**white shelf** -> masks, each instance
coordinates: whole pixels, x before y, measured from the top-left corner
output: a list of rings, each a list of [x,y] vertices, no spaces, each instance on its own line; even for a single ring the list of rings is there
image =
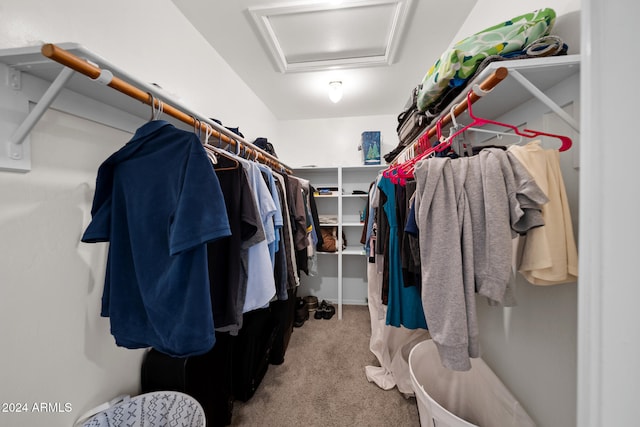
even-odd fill
[[[548,106],[565,120],[579,133],[579,127],[573,119],[564,113],[560,107],[542,93],[571,76],[580,72],[580,55],[566,55],[541,58],[535,58],[501,61],[491,63],[469,83],[468,88],[472,88],[474,84],[483,80],[498,68],[503,67],[507,69],[510,74],[486,96],[487,100],[480,100],[473,105],[473,110],[479,117],[499,117],[531,99],[537,98]],[[465,97],[465,92],[456,98],[451,105],[463,101]]]
[[[379,165],[369,165],[347,166],[324,166],[320,167],[316,166],[304,166],[293,168],[297,171],[301,172],[305,174],[316,171],[319,172],[335,172],[340,168],[343,172],[356,171],[363,171],[370,170],[368,171],[383,169],[385,168],[385,165],[381,164]]]
[[[549,98],[544,92],[580,72],[580,54],[549,57],[499,61],[492,62],[467,84],[466,89],[455,98],[442,112],[438,118],[441,118],[449,114],[452,106],[465,102],[467,92],[483,81],[498,68],[507,68],[508,76],[480,99],[473,104],[473,111],[476,116],[492,119],[500,117],[533,99],[537,99],[553,111],[579,134],[579,125],[576,120],[564,111],[556,100]],[[419,139],[419,135],[407,145],[412,145]],[[429,128],[435,125],[438,119],[433,119]],[[396,156],[397,159],[405,153],[406,149],[400,155]],[[464,118],[459,122],[465,122]]]
[[[342,253],[344,255],[357,255],[362,256],[366,255],[366,250],[362,247],[347,247],[347,249],[343,250]]]
[[[359,222],[360,211],[364,209],[368,194],[352,194],[353,190],[368,191],[378,172],[384,169],[385,165],[362,165],[364,166],[310,167],[295,168],[295,175],[308,180],[314,188],[325,186],[337,186],[330,183],[337,183],[338,190],[335,194],[324,196],[315,196],[318,215],[337,215],[338,224],[319,224],[323,226],[338,226],[338,236],[345,235],[348,243],[347,248],[338,252],[317,252],[323,257],[319,264],[318,277],[301,280],[301,294],[311,293],[321,299],[337,301],[338,311],[338,318],[342,320],[343,290],[347,301],[351,304],[367,304],[366,273],[366,260],[364,247],[360,245],[363,223]],[[334,257],[328,257],[324,255],[334,255]]]

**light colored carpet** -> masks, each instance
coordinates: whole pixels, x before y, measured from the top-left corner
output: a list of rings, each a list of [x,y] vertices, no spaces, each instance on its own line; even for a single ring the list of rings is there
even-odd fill
[[[283,364],[270,366],[254,396],[247,402],[235,401],[231,426],[296,426],[321,427],[344,426],[354,427],[367,426],[420,426],[419,417],[415,398],[406,398],[396,389],[386,391],[367,381],[364,368],[368,365],[379,366],[375,357],[369,350],[370,322],[367,306],[343,306],[343,319],[338,321],[337,314],[330,320],[310,318],[301,328],[294,328]]]

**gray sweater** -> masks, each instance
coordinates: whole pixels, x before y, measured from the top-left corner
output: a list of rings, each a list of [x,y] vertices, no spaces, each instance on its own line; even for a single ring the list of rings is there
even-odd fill
[[[416,218],[419,228],[422,271],[422,303],[430,333],[437,346],[443,365],[451,370],[467,370],[471,367],[469,357],[480,357],[475,292],[496,303],[503,304],[511,274],[513,233],[523,233],[531,227],[542,225],[541,204],[546,202],[546,197],[521,165],[508,158],[503,149],[484,149],[479,155],[452,160],[447,158],[432,158],[421,161],[415,166],[416,192]]]
[[[443,365],[452,370],[470,370],[469,357],[479,357],[478,332],[476,315],[473,276],[473,251],[469,211],[464,188],[466,159],[456,163],[455,173],[450,158],[431,158],[417,163],[414,172],[417,185],[415,202],[416,218],[420,231],[419,235],[422,271],[422,290],[421,297],[430,334],[437,346]]]

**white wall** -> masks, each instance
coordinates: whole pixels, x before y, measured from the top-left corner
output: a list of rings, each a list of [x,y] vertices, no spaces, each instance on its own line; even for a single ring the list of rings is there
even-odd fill
[[[88,223],[96,171],[100,163],[131,137],[123,132],[72,116],[49,110],[31,134],[33,170],[27,174],[0,172],[0,197],[3,207],[0,217],[0,234],[2,238],[0,249],[0,334],[4,351],[0,373],[0,402],[27,403],[30,413],[0,413],[0,426],[68,426],[86,410],[121,393],[138,394],[142,352],[117,348],[109,332],[109,320],[98,317],[105,270],[106,244],[87,245],[79,242],[81,234]],[[31,406],[40,402],[70,404],[71,412],[34,413]]]
[[[329,119],[291,120],[280,120],[278,130],[279,140],[273,141],[279,158],[291,167],[297,167],[313,165],[320,167],[341,166],[357,166],[363,164],[363,154],[358,149],[363,131],[381,131],[381,157],[392,150],[398,145],[398,139],[396,131],[397,119],[395,115],[348,117]],[[399,105],[399,112],[403,108]],[[384,159],[380,161],[385,164]]]
[[[485,298],[478,298],[477,303],[482,357],[517,398],[539,427],[576,426],[577,307],[578,287],[576,283],[548,286],[531,285],[518,273],[515,283],[518,305],[511,308],[490,307]],[[574,131],[539,101],[535,98],[508,113],[498,120],[508,123],[525,123],[528,128],[569,136],[572,140],[572,148],[560,153],[560,163],[573,223],[574,236],[579,234],[579,189],[580,183],[579,156],[581,145],[581,135]],[[580,115],[580,88],[579,75],[574,75],[545,92],[560,105],[578,122]],[[546,148],[558,148],[560,144],[556,138],[543,138]]]
[[[622,426],[638,425],[638,385],[640,381],[640,367],[638,363],[640,311],[638,305],[640,290],[638,275],[638,243],[640,239],[640,223],[637,218],[640,207],[638,196],[640,146],[637,135],[637,85],[622,83],[620,71],[638,68],[638,56],[629,53],[630,46],[619,42],[634,33],[640,11],[640,3],[623,0],[608,1],[584,0],[582,87],[583,99],[580,208],[581,214],[580,247],[579,325],[578,422],[579,427]]]
[[[32,170],[25,174],[0,171],[0,332],[3,354],[0,370],[0,402],[27,403],[30,412],[34,403],[53,403],[56,413],[0,414],[0,426],[69,426],[84,411],[121,393],[138,394],[142,351],[117,348],[110,333],[108,320],[98,317],[106,257],[106,245],[78,243],[88,222],[97,168],[104,159],[124,145],[131,138],[131,134],[50,109],[31,134]],[[254,137],[275,135],[277,123],[273,115],[183,17],[170,0],[113,1],[100,3],[72,0],[45,2],[30,0],[4,0],[0,5],[0,48],[21,47],[48,42],[77,42],[143,81],[158,83],[169,92],[177,95],[182,103],[205,116],[220,118],[226,126],[238,126],[250,142]],[[18,123],[11,114],[0,112],[0,120]],[[65,412],[65,403],[70,403],[71,412]]]

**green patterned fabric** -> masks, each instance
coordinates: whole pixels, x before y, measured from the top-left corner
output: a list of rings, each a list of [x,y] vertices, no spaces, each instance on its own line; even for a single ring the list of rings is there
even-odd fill
[[[448,87],[456,87],[462,85],[475,71],[484,58],[491,55],[504,55],[525,48],[529,43],[549,34],[555,21],[556,15],[554,9],[546,8],[519,16],[479,32],[458,42],[450,49],[444,52],[423,78],[422,87],[417,98],[417,106],[420,111],[426,111]]]

